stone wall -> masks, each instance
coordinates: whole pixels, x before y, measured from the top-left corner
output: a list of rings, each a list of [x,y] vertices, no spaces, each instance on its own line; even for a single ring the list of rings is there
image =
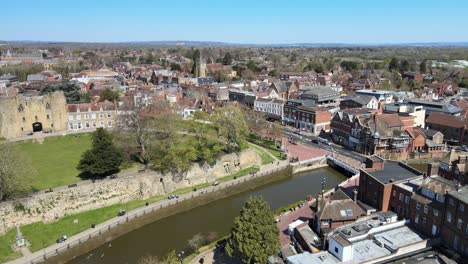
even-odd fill
[[[48,193],[41,193],[33,196],[0,203],[0,234],[16,226],[41,221],[47,222],[54,221],[54,218],[98,208],[132,200],[149,198],[158,195],[164,195],[177,189],[214,181],[218,178],[226,176],[248,167],[261,164],[261,159],[254,150],[248,149],[239,154],[231,154],[222,156],[214,166],[194,164],[188,172],[176,175],[170,174],[163,174],[148,170],[142,173],[135,173],[128,176],[102,180],[93,183],[80,185],[74,188],[68,188]]]

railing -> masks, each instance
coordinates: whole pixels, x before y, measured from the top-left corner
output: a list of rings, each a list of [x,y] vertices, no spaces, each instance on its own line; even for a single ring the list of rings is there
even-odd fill
[[[172,200],[160,201],[148,204],[148,206],[138,208],[129,212],[124,216],[111,219],[101,224],[99,224],[93,229],[89,229],[75,235],[75,237],[71,237],[62,244],[57,244],[50,246],[35,253],[37,255],[41,255],[29,260],[25,259],[23,262],[19,259],[12,262],[16,263],[33,264],[43,262],[50,258],[58,255],[93,238],[98,237],[107,232],[114,229],[120,225],[142,216],[149,214],[161,209],[183,202],[183,201],[218,191],[222,189],[246,182],[253,179],[263,177],[286,169],[291,166],[287,164],[274,169],[264,172],[247,175],[229,181],[223,182],[216,186],[212,186],[189,193],[181,195],[178,199]],[[89,232],[94,229],[96,231]]]
[[[354,174],[360,173],[358,168],[355,168],[343,161],[339,159],[332,156],[327,156],[327,159],[331,160],[337,165]]]

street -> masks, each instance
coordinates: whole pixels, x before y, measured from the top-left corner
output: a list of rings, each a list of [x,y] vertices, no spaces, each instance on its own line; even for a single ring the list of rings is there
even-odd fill
[[[320,141],[323,140],[322,138],[310,135],[305,134],[303,131],[301,135],[296,134],[288,128],[283,130],[284,137],[289,138],[296,140],[302,144],[306,146],[323,149],[331,152],[335,152],[344,156],[358,160],[364,163],[366,156],[362,154],[346,149],[339,145],[335,144],[330,141],[330,146],[323,143],[313,143],[312,140],[316,139]]]

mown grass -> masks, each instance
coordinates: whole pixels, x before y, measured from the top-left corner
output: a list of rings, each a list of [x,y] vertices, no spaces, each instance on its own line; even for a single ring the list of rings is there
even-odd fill
[[[274,160],[264,149],[256,145],[253,144],[249,145],[253,148],[256,153],[260,156],[262,161],[262,165],[269,164],[273,162]]]
[[[277,148],[278,144],[278,143],[272,140],[266,139],[259,136],[251,133],[249,136],[248,140],[253,143],[260,145],[262,145],[262,144],[273,148]]]
[[[82,153],[91,147],[91,133],[78,134],[45,138],[42,144],[31,141],[25,141],[16,143],[21,151],[29,158],[35,171],[31,176],[30,185],[33,190],[40,190],[75,183],[81,180],[78,176],[79,172],[76,167],[81,157]]]
[[[56,239],[64,235],[69,237],[86,230],[93,224],[99,224],[117,216],[118,210],[124,210],[129,211],[144,206],[146,202],[151,203],[166,199],[166,196],[159,195],[145,200],[136,200],[117,204],[89,211],[66,216],[55,222],[49,223],[38,222],[20,227],[23,235],[27,241],[31,243],[30,251],[34,252],[56,243]],[[21,253],[12,251],[9,246],[15,242],[15,229],[11,229],[4,235],[0,236],[0,260],[11,260],[20,257]],[[240,171],[217,180],[221,182],[226,181],[249,174],[251,172],[260,170],[256,167],[249,167]],[[213,183],[204,183],[198,185],[179,189],[169,194],[181,195],[190,192],[195,188],[198,190],[211,186]]]
[[[22,254],[20,252],[16,252],[12,249],[11,245],[15,243],[16,239],[16,229],[12,229],[7,232],[7,233],[0,237],[0,263],[4,263],[8,261],[10,261],[19,257],[21,257]]]

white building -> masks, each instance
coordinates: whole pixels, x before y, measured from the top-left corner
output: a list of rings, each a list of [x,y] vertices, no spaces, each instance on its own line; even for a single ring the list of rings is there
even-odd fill
[[[283,116],[283,109],[284,103],[283,101],[278,99],[262,98],[257,98],[254,102],[254,110],[256,111],[265,113],[271,117],[278,118],[281,120]]]
[[[368,95],[373,96],[380,102],[384,104],[389,104],[393,102],[393,94],[391,91],[381,90],[369,90],[361,89],[363,90],[358,90],[357,89],[356,94],[364,95]]]
[[[95,129],[100,127],[105,128],[112,128],[116,126],[117,113],[117,109],[115,105],[111,102],[105,101],[106,102],[95,103],[73,104],[68,104],[68,130],[74,131],[81,130],[90,130]]]

